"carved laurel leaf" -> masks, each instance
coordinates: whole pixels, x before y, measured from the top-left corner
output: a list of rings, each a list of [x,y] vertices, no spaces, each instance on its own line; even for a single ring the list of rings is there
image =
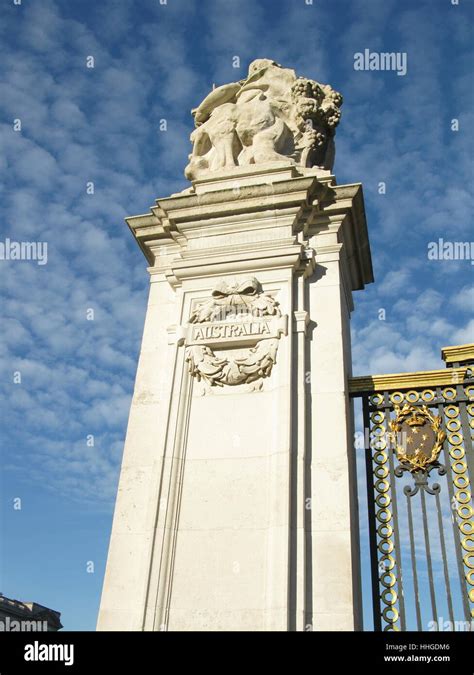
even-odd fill
[[[278,348],[278,339],[272,338],[259,341],[253,348],[248,350],[248,354],[244,357],[238,358],[218,358],[209,347],[194,345],[187,348],[185,359],[189,366],[189,372],[199,381],[203,380],[211,386],[233,386],[253,382],[269,376],[276,361],[276,356]]]

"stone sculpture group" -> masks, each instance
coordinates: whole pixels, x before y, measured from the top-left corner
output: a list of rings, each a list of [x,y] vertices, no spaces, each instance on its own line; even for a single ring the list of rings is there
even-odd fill
[[[257,59],[250,64],[247,78],[241,81],[224,85],[213,89],[193,112],[196,128],[191,135],[193,147],[185,173],[187,179],[194,180],[213,172],[227,170],[236,167],[285,160],[306,167],[315,166],[331,170],[334,162],[334,135],[341,116],[342,96],[328,85],[320,84],[313,80],[296,76],[294,69],[286,69],[270,59]]]

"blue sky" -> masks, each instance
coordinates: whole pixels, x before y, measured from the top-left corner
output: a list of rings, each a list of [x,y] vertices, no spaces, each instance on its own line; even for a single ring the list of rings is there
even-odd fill
[[[1,8],[0,165],[2,170],[0,240],[48,241],[48,264],[0,260],[2,338],[0,342],[2,521],[1,591],[7,596],[34,600],[61,611],[65,629],[94,630],[110,532],[113,504],[147,298],[147,267],[122,218],[145,212],[156,198],[187,187],[183,172],[190,149],[191,110],[213,86],[243,78],[251,59],[271,58],[305,76],[329,83],[344,94],[343,117],[336,136],[336,175],[339,183],[363,182],[376,283],[354,297],[353,346],[355,374],[439,368],[441,346],[474,341],[472,266],[467,260],[428,260],[427,248],[430,241],[468,241],[472,238],[473,116],[472,36],[473,2],[442,0],[316,0],[310,6],[303,0],[160,0],[22,0],[21,5],[6,0]],[[407,52],[408,68],[405,77],[391,71],[354,71],[354,53],[366,50]],[[86,184],[93,181],[95,194],[86,194]],[[160,119],[167,119],[167,131],[159,131]],[[88,56],[94,56],[94,68],[85,67]],[[233,68],[234,56],[240,56],[241,68]],[[459,120],[459,131],[452,131],[452,119]],[[378,194],[381,181],[386,183],[386,194]],[[20,119],[21,131],[14,131],[14,120]],[[21,383],[14,383],[14,372],[21,373]],[[95,320],[86,320],[91,308]]]

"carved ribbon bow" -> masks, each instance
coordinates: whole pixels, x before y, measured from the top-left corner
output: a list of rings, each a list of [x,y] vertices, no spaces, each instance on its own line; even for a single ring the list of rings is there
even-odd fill
[[[281,316],[277,302],[270,296],[262,293],[261,284],[254,276],[243,281],[231,285],[224,281],[220,281],[213,291],[211,299],[198,305],[190,317],[189,323],[198,323],[225,319],[227,314],[232,314],[236,312],[236,308],[243,308],[245,313],[251,313],[261,316]]]
[[[226,281],[221,281],[212,292],[212,295],[217,301],[224,300],[226,305],[242,305],[240,304],[251,305],[253,298],[260,292],[260,283],[254,276],[239,283],[230,286]]]

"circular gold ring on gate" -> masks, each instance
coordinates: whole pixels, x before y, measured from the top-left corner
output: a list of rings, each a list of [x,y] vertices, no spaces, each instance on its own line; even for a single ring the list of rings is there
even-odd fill
[[[449,405],[444,408],[444,412],[446,416],[447,417],[451,419],[455,418],[458,416],[459,412],[458,408],[454,406],[450,405]]]
[[[393,605],[397,602],[398,596],[396,592],[393,588],[387,588],[382,592],[381,597],[384,603],[388,605]]]
[[[389,554],[384,554],[380,557],[379,562],[379,566],[382,562],[384,566],[384,567],[386,571],[391,571],[395,566],[395,558]]]
[[[458,503],[461,504],[468,504],[471,500],[471,495],[469,491],[467,490],[460,490],[456,492],[455,497]]]
[[[448,440],[451,445],[454,446],[460,445],[463,441],[462,435],[456,432],[452,433],[448,433]]]
[[[375,489],[380,493],[385,493],[388,491],[390,486],[389,483],[386,479],[380,479],[375,482]]]
[[[453,462],[451,467],[453,472],[456,474],[463,474],[467,471],[467,466],[466,462],[458,459],[454,462]]]
[[[465,504],[460,506],[457,510],[457,514],[461,519],[466,520],[470,518],[474,513],[473,507],[469,504]],[[457,495],[456,493],[455,499],[457,499]]]
[[[449,432],[455,432],[459,430],[461,426],[460,420],[456,419],[449,419],[446,424],[446,427]]]
[[[383,573],[380,577],[380,581],[383,586],[387,589],[391,589],[396,583],[396,579],[395,575],[391,572],[388,571]],[[385,577],[389,577],[389,581],[385,581]]]
[[[371,435],[380,436],[384,434],[385,434],[386,430],[385,426],[380,424],[375,424],[371,429]]]
[[[428,389],[421,392],[421,397],[424,402],[428,402],[432,401],[435,397],[435,394],[433,390]]]
[[[474,586],[474,569],[472,569],[466,574],[466,578],[469,585]],[[473,592],[472,590],[471,593]]]
[[[392,403],[398,404],[402,402],[404,398],[404,394],[401,392],[396,391],[391,394],[390,394],[389,398]]]
[[[382,507],[382,508],[378,510],[375,516],[379,522],[380,523],[389,523],[392,519],[392,512],[388,509],[384,507]],[[384,551],[384,553],[391,553],[391,551]],[[382,519],[382,515],[383,513],[384,517]]]
[[[375,451],[380,451],[384,450],[387,446],[387,439],[381,436],[379,436],[374,439],[372,439],[371,444],[372,449],[377,450]]]
[[[419,399],[419,394],[420,393],[415,390],[411,390],[405,393],[406,398],[409,403],[414,403],[418,401]]]
[[[467,411],[470,416],[474,416],[474,403],[471,403],[466,406]]]
[[[389,506],[391,502],[391,498],[389,494],[387,493],[382,493],[377,495],[375,500],[377,504],[380,508],[385,508]]]
[[[467,477],[463,474],[460,475],[456,475],[453,480],[454,485],[459,489],[463,489],[467,487],[469,484]]]
[[[474,537],[472,536],[465,536],[461,541],[462,548],[466,551],[470,552],[474,552]]]
[[[385,464],[388,460],[388,456],[386,452],[382,451],[376,451],[373,456],[373,462],[377,464],[377,465],[381,465]]]
[[[472,589],[469,591],[469,595],[470,601],[474,603],[474,589]]]
[[[383,422],[384,418],[384,413],[381,411],[376,411],[371,415],[371,419],[375,424],[379,424]]]
[[[456,391],[453,387],[448,387],[442,390],[443,397],[447,400],[452,400],[456,398]]]
[[[389,556],[389,554],[391,554],[394,549],[394,545],[392,541],[388,539],[380,541],[377,547],[379,551],[379,552],[383,554],[383,556]]]
[[[378,465],[375,469],[374,471],[374,475],[379,479],[383,479],[387,477],[389,472],[388,466],[384,465]]]
[[[463,447],[461,446],[455,446],[457,447],[452,447],[449,452],[450,456],[454,459],[458,460],[463,458],[465,456],[465,452]]]
[[[384,632],[400,632],[400,630],[398,626],[394,625],[388,625],[384,628]]]
[[[370,397],[370,402],[374,405],[380,405],[383,401],[383,396],[380,392],[373,394]]]
[[[473,553],[469,553],[463,557],[463,561],[466,567],[470,569],[470,570],[474,570],[474,555]]]
[[[388,523],[383,523],[378,526],[377,531],[379,537],[384,539],[388,539],[392,536],[393,532],[393,530],[392,526]],[[393,559],[393,564],[395,564],[395,562]],[[470,534],[469,531],[468,533],[464,533],[466,534]]]
[[[464,521],[458,525],[461,532],[465,535],[470,535],[474,534],[474,522],[472,521]]]
[[[465,392],[468,397],[474,397],[474,385],[467,385],[465,388]]]
[[[399,614],[397,608],[393,606],[389,606],[384,609],[382,613],[383,617],[387,623],[394,624],[395,624],[399,617]],[[394,616],[390,617],[389,618],[388,614],[392,611],[393,615]]]

